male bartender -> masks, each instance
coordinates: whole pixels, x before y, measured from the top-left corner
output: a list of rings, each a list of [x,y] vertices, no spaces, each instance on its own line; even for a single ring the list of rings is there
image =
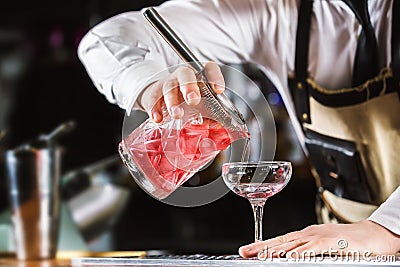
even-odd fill
[[[377,254],[392,254],[400,251],[400,166],[397,155],[400,150],[400,4],[398,0],[345,0],[341,1],[311,0],[272,1],[266,0],[174,0],[165,3],[156,9],[203,60],[225,63],[241,63],[248,62],[257,64],[274,84],[282,96],[300,141],[311,161],[319,189],[320,222],[338,222],[332,225],[320,224],[268,240],[241,247],[238,252],[245,257],[256,256],[258,252],[266,247],[272,250],[289,253],[310,250],[320,253],[330,247],[336,247],[339,239],[346,240],[347,245],[344,250],[370,251]],[[172,117],[180,117],[177,105],[183,100],[192,105],[199,103],[199,90],[194,81],[194,73],[188,68],[181,68],[171,74],[155,75],[168,66],[178,64],[179,60],[150,27],[140,12],[127,12],[108,19],[96,26],[87,33],[79,47],[79,56],[97,88],[111,103],[115,103],[128,112],[133,109],[144,109],[155,122],[162,121],[161,107],[164,103]],[[210,82],[222,85],[224,80],[216,63],[208,63],[206,69]],[[216,93],[223,92],[223,86],[215,86]],[[174,85],[175,90],[167,91],[166,86]]]

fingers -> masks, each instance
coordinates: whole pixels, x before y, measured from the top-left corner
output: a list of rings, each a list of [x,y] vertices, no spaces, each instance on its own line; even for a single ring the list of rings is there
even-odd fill
[[[186,103],[190,105],[195,105],[199,104],[201,97],[195,74],[191,68],[187,67],[180,67],[174,74],[176,75],[176,79],[179,85],[180,91]]]
[[[290,243],[291,241],[300,240],[304,239],[307,234],[302,233],[304,232],[299,231],[295,231],[295,232],[288,233],[265,241],[260,242],[256,242],[239,248],[239,253],[241,256],[246,258],[251,257],[255,257],[261,249],[269,248],[278,247],[281,245]]]
[[[287,248],[283,250],[287,253],[285,253],[285,256],[289,258],[300,258],[313,257],[324,254],[328,253],[333,254],[338,252],[337,250],[333,250],[331,245],[327,242],[326,241],[321,239],[322,240],[311,240],[308,242],[302,244],[293,248]],[[331,248],[332,249],[327,249],[327,248]]]
[[[292,251],[303,245],[309,241],[296,240],[294,240],[277,246],[271,247],[268,248],[267,253],[268,251],[268,256],[272,258],[273,257],[281,257],[285,255],[288,251]]]
[[[215,93],[219,94],[223,92],[225,89],[225,82],[220,67],[214,62],[207,62],[205,65],[205,74]]]
[[[139,103],[148,114],[150,118],[154,121],[158,123],[162,121],[163,117],[162,112],[162,106],[165,105],[163,100],[161,87],[162,85],[162,81],[158,81],[148,86],[143,92],[137,101],[139,102]]]
[[[256,257],[260,251],[262,251],[268,249],[268,246],[266,241],[262,241],[260,242],[256,242],[239,248],[239,255],[243,257],[244,258],[249,258]]]
[[[166,104],[163,103],[163,101],[161,97],[153,106],[148,113],[150,117],[153,121],[157,123],[161,122],[163,118],[162,111],[162,106]]]
[[[183,111],[179,106],[182,101],[179,92],[179,83],[175,76],[170,76],[164,83],[162,89],[164,100],[164,102],[169,113],[174,119],[178,119],[183,115]]]
[[[149,86],[143,93],[141,97],[140,102],[151,118],[156,122],[161,122],[163,118],[162,108],[165,106],[168,112],[174,119],[180,119],[183,115],[183,109],[180,107],[181,103],[185,102],[189,105],[195,105],[199,104],[201,100],[201,96],[198,84],[194,70],[188,67],[180,67],[168,76],[161,80]],[[225,88],[225,82],[221,71],[218,65],[212,62],[205,63],[205,73],[214,91],[218,94],[223,92]]]
[[[253,243],[239,248],[239,254],[246,258],[262,256],[264,258],[280,257],[291,258],[301,258],[312,257],[320,255],[341,255],[350,251],[350,256],[355,255],[353,253],[364,255],[368,257],[372,254],[385,254],[396,253],[398,249],[394,249],[389,246],[387,240],[384,236],[384,232],[381,232],[381,226],[377,226],[368,222],[360,222],[351,224],[330,224],[312,225],[300,231],[290,233],[270,239],[265,241]]]
[[[162,88],[164,99],[165,104],[169,113],[174,119],[180,119],[183,115],[183,110],[179,105],[184,101],[189,105],[198,105],[201,99],[200,93],[195,74],[194,74],[193,70],[187,67],[181,67],[166,79],[164,83]]]
[[[163,117],[163,108],[166,108],[169,114],[176,119],[180,118],[183,114],[183,110],[179,107],[181,103],[185,101],[190,105],[197,105],[200,101],[200,94],[195,75],[192,69],[185,67],[181,67],[173,73],[162,79],[148,86],[143,92],[139,100],[140,104],[146,111],[151,119],[157,123],[162,121]]]
[[[246,258],[257,257],[261,253],[263,253],[263,257],[270,258],[284,257],[291,258],[300,258],[304,257],[315,256],[329,252],[328,247],[329,240],[315,240],[311,238],[303,239],[298,239],[294,240],[275,246],[268,246],[266,241],[254,243],[257,245],[246,249],[247,248],[242,247],[239,249],[239,253],[242,257]]]

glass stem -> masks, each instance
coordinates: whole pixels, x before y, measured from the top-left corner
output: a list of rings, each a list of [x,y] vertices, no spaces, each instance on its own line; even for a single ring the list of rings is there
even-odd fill
[[[255,242],[262,241],[262,226],[263,212],[265,201],[258,201],[256,202],[254,201],[249,202],[251,203],[254,215],[255,229]]]

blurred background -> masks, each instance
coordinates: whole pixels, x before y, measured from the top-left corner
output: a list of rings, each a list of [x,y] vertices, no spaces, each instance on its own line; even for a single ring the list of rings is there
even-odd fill
[[[10,2],[0,12],[0,136],[5,135],[0,141],[0,226],[7,223],[8,204],[4,173],[4,152],[50,131],[66,121],[75,121],[75,130],[59,139],[59,144],[63,147],[62,168],[62,199],[71,223],[63,231],[74,231],[89,250],[164,250],[176,253],[236,253],[239,246],[253,241],[253,217],[250,205],[246,199],[237,196],[230,192],[216,202],[197,208],[178,208],[157,201],[138,188],[125,169],[117,155],[117,147],[120,140],[124,112],[118,107],[109,103],[95,88],[77,57],[77,46],[87,30],[106,18],[125,11],[137,10],[164,2],[160,0],[117,0],[111,1],[99,0],[77,1],[66,1],[18,2]],[[275,159],[293,161],[294,172],[291,182],[281,193],[268,200],[264,213],[264,234],[266,238],[296,230],[316,222],[314,211],[315,187],[308,164],[300,147],[279,95],[272,84],[254,65],[239,66],[262,90],[270,104],[276,121],[278,144]],[[90,204],[97,201],[102,196],[105,202],[94,209]],[[78,239],[69,241],[69,248],[78,247]]]

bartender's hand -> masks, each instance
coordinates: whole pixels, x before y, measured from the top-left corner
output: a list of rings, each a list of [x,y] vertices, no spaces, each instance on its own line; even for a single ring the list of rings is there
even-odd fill
[[[307,251],[317,254],[326,254],[334,250],[338,251],[337,253],[349,251],[358,251],[362,255],[362,253],[375,254],[385,255],[396,254],[400,249],[400,236],[396,235],[380,225],[368,220],[365,220],[360,222],[351,224],[330,224],[312,225],[300,231],[293,232],[264,241],[253,243],[239,248],[239,254],[246,258],[262,256],[263,258],[280,257],[297,257],[303,255],[308,255],[301,252]]]
[[[163,104],[166,107],[170,115],[174,118],[180,118],[183,114],[179,106],[184,100],[189,105],[195,105],[199,104],[201,98],[199,88],[196,79],[194,70],[189,67],[181,67],[166,77],[152,84],[144,90],[139,100],[139,104],[143,107],[153,121],[157,122],[161,122],[163,118],[162,111]],[[223,92],[225,88],[224,78],[218,65],[212,61],[205,64],[205,74],[215,93],[219,94]]]

